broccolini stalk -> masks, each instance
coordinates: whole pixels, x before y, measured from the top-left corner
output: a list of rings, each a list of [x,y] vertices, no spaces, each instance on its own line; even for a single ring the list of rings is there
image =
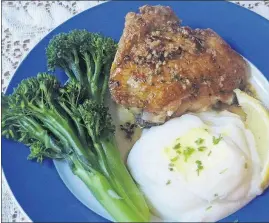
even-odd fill
[[[127,222],[144,222],[149,221],[149,211],[142,195],[137,188],[126,168],[114,143],[114,133],[115,129],[107,108],[101,103],[87,97],[87,89],[76,81],[71,81],[66,85],[63,88],[55,77],[42,72],[36,77],[23,80],[10,96],[2,96],[3,105],[2,126],[2,135],[6,137],[23,143],[29,146],[31,152],[28,159],[35,159],[40,163],[44,158],[61,159],[67,160],[70,165],[74,174],[78,176],[87,186],[98,200],[116,221]]]
[[[149,218],[148,220],[142,213],[137,212],[136,207],[132,205],[128,205],[127,200],[117,193],[108,178],[99,172],[91,171],[85,171],[85,169],[78,160],[73,160],[74,165],[73,168],[73,173],[79,177],[87,186],[90,189],[102,206],[106,208],[106,209],[116,221],[121,222],[148,222]]]
[[[122,196],[131,199],[134,203],[139,209],[139,211],[149,218],[149,213],[147,205],[144,199],[141,199],[141,193],[138,189],[133,180],[129,174],[121,158],[115,142],[114,132],[116,128],[111,124],[112,120],[107,108],[100,104],[96,104],[98,102],[86,100],[79,108],[80,114],[93,141],[93,144],[96,150],[99,157],[100,163],[104,163],[106,165],[102,165],[103,172],[108,178],[113,185],[121,191]],[[119,164],[122,166],[119,169]]]
[[[126,199],[131,199],[140,212],[149,218],[149,214],[148,207],[129,174],[126,168],[122,162],[118,153],[114,138],[114,127],[107,124],[112,122],[104,117],[103,113],[108,114],[107,109],[104,113],[100,112],[107,90],[110,68],[116,52],[117,45],[111,38],[107,38],[95,33],[90,33],[85,30],[75,30],[68,33],[60,34],[52,39],[47,49],[48,67],[52,70],[57,67],[62,68],[67,74],[71,71],[65,67],[70,67],[74,75],[69,75],[70,79],[78,73],[84,77],[74,79],[87,91],[88,98],[92,101],[83,104],[79,109],[84,122],[86,123],[86,127],[91,139],[92,144],[97,154],[100,166],[103,172],[114,186],[120,190],[123,197],[123,193]],[[108,138],[111,146],[105,147],[106,143],[101,144],[104,139],[107,143]],[[67,57],[75,49],[77,53]],[[117,163],[121,163],[122,168],[118,168]],[[79,63],[75,62],[79,57]],[[73,65],[77,63],[79,67]],[[63,64],[68,64],[68,66],[63,66]],[[101,128],[104,128],[103,133]],[[117,162],[112,161],[117,159]],[[66,47],[68,45],[73,47]]]

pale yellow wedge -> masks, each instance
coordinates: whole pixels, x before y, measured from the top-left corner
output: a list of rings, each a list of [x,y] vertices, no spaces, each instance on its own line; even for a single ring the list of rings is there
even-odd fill
[[[239,104],[247,116],[245,122],[247,128],[251,130],[255,138],[257,148],[260,159],[263,166],[262,175],[262,180],[261,187],[264,189],[269,186],[269,111],[264,107],[260,101],[250,96],[246,93],[238,89],[235,90],[235,91]]]

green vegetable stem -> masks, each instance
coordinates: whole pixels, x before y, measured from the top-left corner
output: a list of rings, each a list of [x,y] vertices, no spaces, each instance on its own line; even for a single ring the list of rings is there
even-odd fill
[[[116,51],[116,42],[99,34],[90,33],[84,30],[76,30],[69,33],[63,33],[56,36],[50,41],[47,51],[48,66],[51,71],[57,67],[63,69],[70,79],[65,85],[61,85],[55,76],[45,73],[40,73],[35,77],[26,79],[21,82],[11,95],[2,95],[2,136],[23,143],[31,148],[28,158],[40,162],[46,158],[66,160],[72,169],[73,173],[85,183],[97,199],[117,222],[148,222],[150,218],[149,209],[142,194],[137,187],[120,157],[115,138],[115,127],[108,109],[103,102],[107,90],[109,75],[109,70]]]

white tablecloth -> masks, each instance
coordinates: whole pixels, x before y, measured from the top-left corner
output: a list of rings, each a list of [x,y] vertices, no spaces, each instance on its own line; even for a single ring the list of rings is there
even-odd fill
[[[5,91],[8,84],[17,67],[27,54],[36,44],[40,40],[50,31],[57,26],[73,16],[89,8],[102,3],[98,1],[4,1],[2,4],[2,91]],[[3,176],[2,189],[2,222],[29,222],[30,220],[18,205],[9,188],[4,177]],[[269,19],[269,1],[235,1],[235,3],[247,8]]]

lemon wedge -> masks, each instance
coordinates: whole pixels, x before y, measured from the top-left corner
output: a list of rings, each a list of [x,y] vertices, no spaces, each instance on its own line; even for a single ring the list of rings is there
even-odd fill
[[[254,136],[256,143],[256,145],[263,169],[262,172],[262,180],[261,187],[264,189],[269,186],[269,113],[260,101],[250,96],[246,93],[238,89],[234,90],[236,94],[238,102],[240,106],[247,115],[245,122],[247,128],[250,129]]]

